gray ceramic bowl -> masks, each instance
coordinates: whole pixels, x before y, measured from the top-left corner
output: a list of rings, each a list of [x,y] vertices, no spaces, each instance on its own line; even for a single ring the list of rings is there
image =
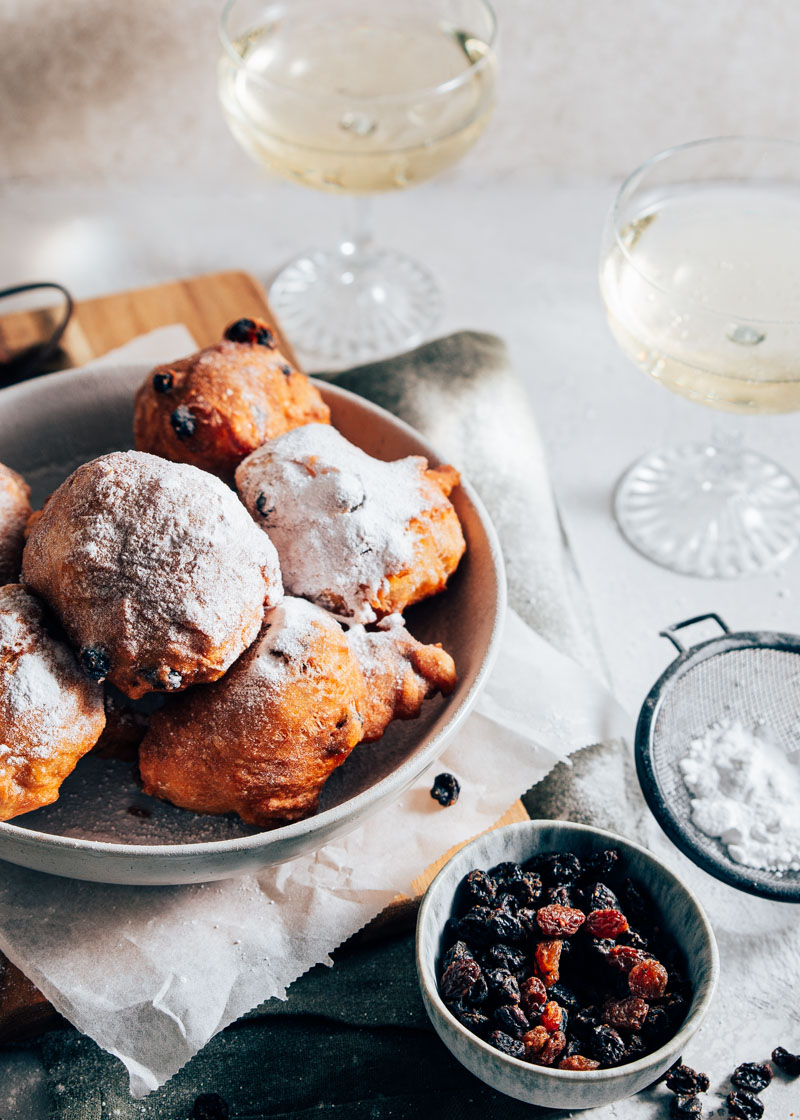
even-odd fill
[[[310,852],[351,829],[402,793],[440,753],[470,710],[494,660],[505,610],[505,575],[496,534],[478,496],[466,482],[452,494],[467,540],[467,552],[445,593],[409,609],[408,629],[422,641],[440,641],[454,658],[460,679],[452,695],[427,702],[418,720],[393,723],[379,743],[357,748],[326,784],[317,816],[266,832],[258,832],[234,818],[200,816],[141,795],[128,763],[86,756],[62,787],[59,802],[0,825],[0,859],[66,877],[122,884],[177,884],[218,879],[280,863]],[[40,378],[0,391],[0,460],[23,474],[31,485],[36,506],[79,464],[106,452],[131,447],[133,394],[143,374],[139,369],[75,370]],[[350,440],[379,459],[421,454],[438,463],[437,453],[413,429],[380,408],[344,390],[319,383],[336,427]],[[129,808],[146,809],[148,816],[130,814]]]
[[[712,999],[719,972],[718,953],[713,931],[695,895],[662,863],[641,846],[602,830],[559,821],[533,821],[514,824],[483,834],[456,853],[439,873],[424,896],[417,923],[417,967],[425,1006],[436,1032],[455,1057],[479,1079],[508,1096],[536,1105],[560,1109],[583,1109],[607,1104],[632,1095],[651,1084],[675,1061],[700,1025]],[[535,1066],[503,1054],[462,1026],[446,1007],[438,992],[437,972],[446,921],[451,916],[456,887],[472,868],[488,869],[503,861],[523,862],[541,851],[570,850],[580,857],[611,846],[619,849],[631,876],[642,884],[656,900],[665,930],[671,934],[686,955],[694,994],[687,1018],[677,1034],[664,1046],[637,1061],[615,1068],[582,1073]]]

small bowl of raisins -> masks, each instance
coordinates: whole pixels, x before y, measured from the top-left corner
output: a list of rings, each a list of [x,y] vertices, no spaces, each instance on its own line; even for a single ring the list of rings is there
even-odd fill
[[[715,935],[696,897],[667,866],[637,844],[589,826],[553,821],[527,821],[487,832],[460,849],[443,867],[423,898],[417,925],[417,966],[424,1004],[437,1034],[458,1060],[477,1077],[502,1093],[535,1105],[563,1109],[591,1108],[630,1096],[656,1081],[674,1062],[702,1022],[714,994],[719,968]]]

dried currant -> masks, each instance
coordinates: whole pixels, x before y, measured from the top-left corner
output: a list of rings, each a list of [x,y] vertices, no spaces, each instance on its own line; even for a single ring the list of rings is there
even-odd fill
[[[287,362],[281,365],[280,369],[284,376],[288,378],[292,375],[292,368]]]
[[[584,914],[579,910],[556,904],[551,904],[540,908],[536,912],[536,919],[541,932],[547,937],[561,937],[574,935],[584,922]]]
[[[459,940],[446,951],[442,960],[441,973],[443,974],[452,963],[457,960],[466,958],[473,959],[473,954],[464,941]]]
[[[651,1007],[642,1029],[643,1035],[651,1046],[658,1046],[674,1033],[668,1014],[665,1009],[659,1006]]]
[[[474,1008],[468,1007],[464,1007],[458,1004],[451,1006],[451,1011],[460,1022],[474,1033],[481,1036],[485,1035],[490,1024],[488,1016]]]
[[[196,427],[196,423],[194,415],[189,407],[185,405],[180,405],[170,414],[170,423],[178,439],[187,439],[192,437],[195,433]]]
[[[543,1007],[540,1018],[540,1024],[552,1033],[558,1030],[563,1030],[566,1022],[566,1013],[556,1001],[550,1000]]]
[[[623,882],[620,892],[624,911],[629,920],[632,920],[635,925],[647,924],[652,917],[652,907],[644,894],[633,880],[629,878]]]
[[[563,1058],[558,1063],[558,1069],[577,1071],[590,1071],[599,1068],[599,1062],[577,1053]]]
[[[657,960],[646,960],[634,965],[628,975],[628,983],[631,993],[635,996],[650,1000],[659,998],[664,994],[668,981],[668,972]]]
[[[578,902],[582,902],[583,898],[582,894],[574,884],[570,885],[562,885],[548,888],[546,892],[546,899],[548,904],[557,904],[565,907],[582,909]]]
[[[265,346],[269,348],[275,348],[274,333],[268,328],[251,319],[243,318],[235,322],[228,327],[224,334],[225,339],[239,343],[253,343]]]
[[[434,783],[430,791],[430,796],[440,804],[445,807],[453,806],[458,799],[460,791],[460,785],[455,776],[449,773],[443,773],[436,776]]]
[[[514,943],[524,941],[526,932],[518,916],[510,913],[503,908],[499,907],[492,911],[489,920],[490,938],[494,940]]]
[[[637,1033],[633,1033],[629,1035],[624,1058],[625,1062],[630,1062],[635,1060],[647,1053],[647,1047],[641,1035]]]
[[[615,1066],[623,1059],[625,1051],[625,1044],[622,1038],[616,1030],[607,1024],[601,1023],[589,1032],[589,1043],[592,1055],[604,1066]]]
[[[628,927],[627,919],[619,910],[613,909],[593,911],[586,915],[585,924],[586,931],[593,936],[600,938],[613,940],[620,934],[626,931]]]
[[[641,1030],[649,1011],[649,1003],[637,997],[631,997],[626,999],[614,999],[606,1001],[602,1010],[603,1021],[616,1028],[637,1032]]]
[[[688,1008],[687,1001],[680,995],[673,994],[666,997],[663,1006],[669,1017],[674,1030],[684,1021]]]
[[[771,1057],[777,1066],[781,1069],[783,1073],[792,1078],[800,1076],[800,1054],[795,1054],[789,1051],[785,1048],[779,1046],[773,1050]]]
[[[534,872],[528,871],[524,871],[520,880],[514,882],[511,886],[513,893],[522,905],[528,907],[532,906],[540,899],[542,892],[542,884],[541,877]]]
[[[617,849],[607,849],[595,853],[584,861],[584,872],[601,879],[607,878],[615,868],[621,855]]]
[[[731,1081],[736,1088],[745,1090],[750,1093],[757,1094],[764,1090],[770,1083],[773,1077],[773,1072],[769,1064],[742,1063],[735,1070],[731,1077]]]
[[[674,1093],[683,1096],[695,1095],[701,1092],[707,1092],[709,1088],[709,1079],[707,1075],[679,1062],[670,1068],[665,1078],[666,1087]]]
[[[110,670],[110,658],[106,651],[96,646],[87,646],[82,649],[80,653],[81,664],[86,675],[97,682],[103,682]]]
[[[488,907],[479,905],[470,908],[457,922],[458,935],[469,943],[477,945],[488,945],[492,939],[492,935],[489,924],[492,912]]]
[[[588,1039],[592,1031],[600,1022],[600,1013],[599,1008],[594,1005],[590,1005],[574,1012],[571,1017],[571,1029],[574,1034],[584,1039]]]
[[[744,1090],[739,1089],[728,1094],[726,1098],[726,1103],[730,1113],[741,1120],[760,1120],[764,1112],[764,1105],[759,1097]]]
[[[543,855],[538,862],[542,875],[553,885],[559,886],[573,883],[579,879],[581,874],[581,863],[577,856],[568,852],[556,852]]]
[[[520,1002],[520,990],[517,978],[505,969],[490,969],[486,971],[485,976],[489,989],[500,1003],[511,1004],[516,1004]]]
[[[511,1036],[500,1030],[494,1030],[489,1034],[488,1039],[491,1045],[506,1055],[518,1058],[524,1058],[526,1055],[526,1049],[523,1042]]]
[[[275,512],[275,506],[270,506],[268,503],[269,500],[266,494],[260,493],[255,501],[256,509],[260,516],[267,518],[273,513]]]
[[[493,966],[505,969],[518,976],[526,970],[526,958],[523,950],[501,943],[490,946],[488,953],[488,959]]]
[[[494,1020],[500,1030],[519,1040],[530,1028],[530,1022],[520,1007],[512,1004],[504,1004],[494,1011]]]
[[[464,878],[464,888],[472,903],[490,904],[494,901],[497,892],[494,880],[485,872],[475,868]]]
[[[550,987],[549,994],[550,998],[558,1001],[561,1005],[569,1011],[577,1011],[580,1006],[580,1002],[577,997],[571,990],[561,983],[556,983]]]
[[[490,872],[493,878],[507,889],[511,889],[516,884],[522,881],[524,872],[520,864],[512,861],[507,861],[493,867]]]
[[[559,965],[562,949],[562,943],[560,939],[539,941],[535,949],[535,969],[544,984],[548,988],[559,981]]]
[[[174,381],[172,371],[158,371],[153,375],[152,382],[154,391],[160,394],[166,394],[172,389]]]
[[[604,882],[595,882],[585,890],[585,896],[587,911],[620,910],[620,905],[616,895]]]
[[[538,1008],[545,1004],[547,1000],[547,991],[541,979],[532,976],[527,978],[520,983],[520,1001],[522,1006],[526,1013],[530,1016],[534,1013],[534,1009]]]
[[[441,993],[445,1003],[476,1003],[481,1001],[481,992],[486,988],[486,982],[479,965],[472,957],[462,957],[449,965],[442,976],[441,985]]]
[[[670,1105],[670,1116],[671,1120],[682,1120],[687,1117],[698,1117],[702,1116],[702,1104],[697,1096],[677,1096],[672,1098]]]
[[[201,1093],[195,1100],[192,1107],[191,1120],[229,1120],[229,1106],[223,1097],[216,1093]]]

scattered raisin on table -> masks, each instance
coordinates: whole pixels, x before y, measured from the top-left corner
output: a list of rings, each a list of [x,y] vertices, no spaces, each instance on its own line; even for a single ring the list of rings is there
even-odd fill
[[[628,974],[628,984],[632,994],[645,999],[657,999],[664,995],[668,981],[668,972],[657,960],[644,960],[635,965]]]
[[[460,791],[460,785],[455,776],[449,773],[441,773],[435,778],[434,783],[430,791],[430,796],[440,804],[445,807],[452,806],[458,799]]]
[[[194,1101],[191,1116],[192,1120],[229,1120],[229,1106],[223,1097],[213,1092],[200,1094]]]
[[[665,1080],[667,1088],[680,1096],[696,1095],[701,1092],[707,1092],[709,1088],[709,1077],[704,1073],[698,1072],[687,1065],[677,1062],[667,1073]]]
[[[571,936],[584,924],[584,914],[580,910],[557,904],[550,904],[536,910],[536,921],[542,933],[549,938]]]
[[[626,918],[619,910],[613,909],[591,911],[586,917],[585,924],[586,931],[596,937],[606,939],[614,939],[628,929],[628,923]]]
[[[682,1120],[686,1117],[698,1117],[702,1116],[702,1104],[700,1100],[697,1096],[676,1096],[671,1099],[670,1106],[670,1114],[671,1120]]]
[[[522,1041],[512,1037],[501,1030],[494,1030],[489,1035],[488,1039],[491,1045],[503,1053],[516,1058],[524,1058],[526,1053],[526,1048]]]
[[[561,1059],[557,1064],[559,1069],[578,1071],[587,1071],[594,1070],[599,1068],[599,1062],[579,1054],[573,1054]]]
[[[785,1048],[779,1046],[773,1050],[771,1058],[783,1073],[792,1078],[800,1076],[800,1054],[795,1054],[789,1051]]]
[[[741,1063],[731,1076],[731,1081],[737,1089],[742,1089],[750,1093],[760,1093],[769,1085],[773,1077],[773,1072],[769,1064]]]
[[[738,1117],[742,1120],[760,1120],[764,1112],[764,1105],[759,1097],[744,1090],[737,1090],[728,1094],[726,1098],[727,1107],[732,1116]]]

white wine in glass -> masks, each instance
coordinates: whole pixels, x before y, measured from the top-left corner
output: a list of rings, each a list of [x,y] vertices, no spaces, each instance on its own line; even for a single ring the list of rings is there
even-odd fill
[[[732,137],[691,143],[659,155],[632,174],[621,189],[606,225],[599,280],[611,330],[625,353],[658,382],[683,396],[716,409],[750,414],[800,410],[800,145],[787,142]],[[637,549],[668,568],[689,574],[732,578],[762,571],[788,556],[800,538],[800,489],[776,463],[723,437],[717,444],[687,444],[645,456],[623,477],[615,496],[615,515],[624,534]]]
[[[493,107],[495,78],[494,18],[486,0],[405,0],[399,5],[376,0],[229,0],[222,17],[223,52],[219,66],[219,95],[230,129],[246,151],[269,169],[300,184],[328,192],[354,195],[360,198],[357,225],[334,251],[310,251],[283,270],[271,288],[271,303],[299,349],[312,360],[337,365],[378,356],[418,342],[432,325],[442,305],[437,286],[425,269],[401,254],[374,246],[364,212],[365,195],[415,186],[451,166],[472,146],[485,127]]]

